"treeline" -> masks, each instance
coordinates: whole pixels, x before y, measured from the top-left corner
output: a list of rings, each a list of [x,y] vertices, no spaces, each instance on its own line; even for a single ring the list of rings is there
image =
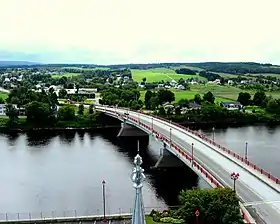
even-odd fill
[[[196,71],[186,68],[179,68],[181,69],[177,69],[174,71],[178,74],[185,74],[192,75],[196,75]]]
[[[83,68],[104,68],[115,69],[120,70],[125,68],[132,69],[148,69],[164,67],[187,66],[195,67],[198,68],[213,72],[218,72],[236,74],[250,74],[267,73],[280,74],[280,66],[276,66],[268,63],[263,64],[259,63],[249,62],[203,62],[201,63],[162,63],[140,64],[127,64],[111,65],[77,64],[44,64],[14,65],[16,64],[8,65],[4,65],[1,67],[18,68],[65,68],[70,69],[74,67]]]
[[[1,128],[12,129],[23,129],[25,130],[35,128],[64,128],[68,127],[79,128],[92,128],[106,125],[106,121],[109,125],[114,121],[109,120],[100,113],[94,111],[93,105],[90,105],[87,110],[82,103],[78,108],[74,105],[67,104],[65,105],[59,105],[56,95],[52,89],[49,91],[35,92],[24,87],[20,87],[12,90],[7,98],[6,115],[10,118],[1,118]],[[19,115],[22,109],[27,118],[20,118]]]
[[[202,71],[198,73],[200,74],[199,75],[205,78],[209,81],[215,81],[217,79],[221,79],[222,77],[220,75],[206,71]]]
[[[139,90],[130,88],[131,87],[123,88],[116,88],[110,87],[101,91],[101,98],[103,98],[99,100],[100,104],[102,104],[112,106],[129,107],[133,109],[138,109],[142,108],[143,104],[143,102],[138,98],[140,98],[140,94]]]

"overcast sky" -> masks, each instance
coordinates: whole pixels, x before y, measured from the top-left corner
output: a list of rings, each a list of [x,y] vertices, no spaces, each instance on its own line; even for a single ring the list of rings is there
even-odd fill
[[[165,62],[231,61],[245,61],[268,62],[280,65],[280,0],[274,0],[124,0],[1,0],[0,5],[0,60],[28,60],[44,62],[79,62],[101,64],[130,63]]]

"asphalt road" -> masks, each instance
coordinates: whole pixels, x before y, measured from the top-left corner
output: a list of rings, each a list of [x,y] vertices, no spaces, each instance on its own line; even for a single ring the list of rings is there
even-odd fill
[[[243,202],[247,203],[261,201],[280,201],[280,195],[257,178],[250,175],[247,171],[231,161],[198,141],[193,139],[190,142],[190,137],[174,128],[172,131],[172,141],[182,147],[186,152],[191,153],[191,142],[193,142],[196,147],[194,151],[194,156],[197,161],[202,163],[212,170],[212,173],[223,185],[231,187],[234,185],[230,175],[233,172],[240,172],[240,177],[236,184],[236,191]],[[247,207],[251,214],[256,220],[259,223],[276,224],[280,223],[279,204],[267,203],[263,203]],[[153,126],[154,130],[169,138],[170,135],[169,126],[153,119]],[[141,115],[139,120],[147,125],[151,125],[151,118]],[[138,119],[138,115],[133,112],[129,112],[129,116]],[[127,111],[119,109],[117,110],[122,114]],[[112,109],[114,112],[116,109]]]

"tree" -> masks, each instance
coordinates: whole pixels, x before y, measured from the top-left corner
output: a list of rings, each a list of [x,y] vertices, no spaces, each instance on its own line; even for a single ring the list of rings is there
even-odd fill
[[[186,190],[181,192],[179,196],[180,206],[178,210],[178,215],[184,219],[188,223],[195,223],[195,211],[198,209],[200,212],[199,219],[201,223],[218,224],[216,223],[225,224],[239,224],[243,223],[243,221],[240,213],[239,200],[236,195],[236,193],[229,188],[217,188],[209,190],[207,189],[202,189]]]
[[[187,107],[189,104],[189,100],[187,99],[180,99],[178,103],[178,105],[182,108],[183,107]]]
[[[89,107],[89,114],[93,114],[93,105],[92,103]]]
[[[263,107],[267,105],[263,105],[265,104],[266,96],[265,92],[263,91],[258,91],[254,94],[253,101],[254,105]]]
[[[78,107],[78,113],[79,115],[83,115],[84,113],[84,105],[82,104],[81,103]]]
[[[6,114],[9,118],[10,123],[14,123],[18,118],[18,111],[12,104],[8,104],[5,106]]]
[[[205,95],[204,93],[203,99],[208,102],[214,104],[215,98],[213,94],[211,93],[213,92],[208,91]]]
[[[249,93],[245,92],[240,92],[238,96],[238,97],[237,101],[241,103],[243,106],[247,106],[250,105],[251,101],[250,98],[251,100],[251,95]]]
[[[5,102],[3,98],[1,96],[0,98],[0,104],[4,104]]]
[[[181,108],[180,107],[176,107],[175,109],[175,113],[176,115],[180,115],[181,113]]]
[[[66,106],[61,106],[58,111],[58,119],[64,121],[69,121],[74,119],[75,117],[75,107],[74,107],[70,105],[64,105]]]
[[[164,104],[162,103],[168,102],[170,103],[175,100],[175,96],[173,92],[169,90],[161,89],[157,92],[158,101],[159,99],[159,104]]]
[[[160,107],[158,111],[158,114],[161,115],[166,115],[165,109],[162,107]]]
[[[155,110],[159,105],[159,100],[157,96],[153,96],[152,98],[151,96],[150,103],[150,109]]]
[[[194,97],[194,102],[199,103],[197,104],[201,104],[203,100],[202,99],[200,95],[201,94],[196,94]]]
[[[64,89],[60,89],[58,94],[60,99],[66,99],[67,97],[67,91]]]
[[[155,95],[152,91],[148,90],[147,90],[145,94],[144,103],[145,101],[145,107],[148,109],[150,109],[151,105],[151,101],[150,103],[151,98]]]
[[[280,114],[280,101],[279,99],[275,100],[277,99],[270,99],[267,104],[266,111],[268,111],[270,113],[276,114]]]
[[[34,123],[46,123],[50,120],[50,116],[52,115],[50,108],[50,107],[48,104],[36,101],[34,101],[32,102],[27,104],[25,107],[26,112],[27,120]]]

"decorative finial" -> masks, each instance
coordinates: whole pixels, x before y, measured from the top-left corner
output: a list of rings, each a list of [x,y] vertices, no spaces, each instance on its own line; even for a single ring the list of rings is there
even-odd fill
[[[145,180],[144,169],[141,168],[141,164],[143,163],[141,156],[139,154],[139,140],[137,143],[138,148],[137,149],[137,154],[134,159],[134,164],[135,166],[131,175],[131,180],[133,181],[133,185],[136,190],[133,212],[132,217],[132,224],[146,224],[145,217],[145,213],[143,199],[142,193],[143,181]]]

